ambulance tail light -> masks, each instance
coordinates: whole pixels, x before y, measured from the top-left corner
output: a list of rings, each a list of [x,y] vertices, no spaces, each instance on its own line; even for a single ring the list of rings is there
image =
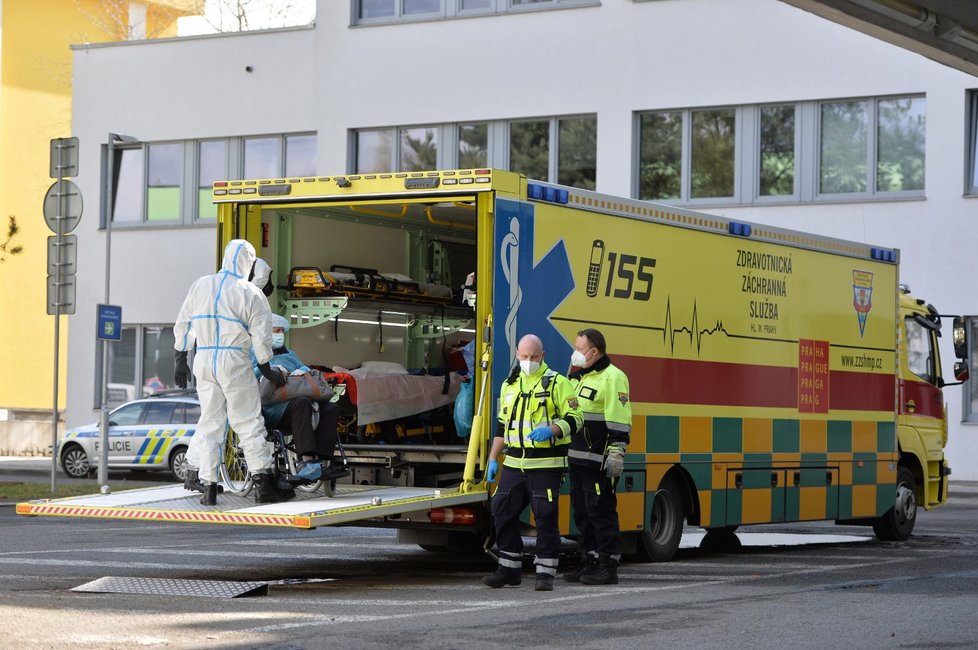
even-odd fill
[[[476,524],[476,513],[474,509],[468,508],[435,508],[429,511],[429,518],[432,523],[439,524],[463,525],[465,526]]]

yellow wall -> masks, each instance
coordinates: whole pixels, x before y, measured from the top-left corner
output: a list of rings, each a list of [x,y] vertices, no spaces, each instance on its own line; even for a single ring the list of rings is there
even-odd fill
[[[0,347],[3,370],[0,374],[0,408],[51,408],[53,396],[54,346],[54,317],[46,314],[47,227],[42,216],[42,201],[49,184],[49,143],[52,138],[71,136],[71,43],[102,42],[124,38],[119,27],[128,24],[124,2],[93,0],[3,0],[2,5],[2,48],[0,52],[0,242],[6,239],[9,214],[16,216],[20,231],[10,244],[23,246],[23,253],[8,256],[0,265]],[[175,10],[151,7],[147,12],[147,35],[175,35]],[[60,348],[59,409],[64,407],[66,378],[67,340],[67,318],[62,317]],[[83,219],[98,219],[99,196],[85,196]]]

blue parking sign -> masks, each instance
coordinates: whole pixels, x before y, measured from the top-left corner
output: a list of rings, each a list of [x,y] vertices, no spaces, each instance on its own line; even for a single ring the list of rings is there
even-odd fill
[[[122,306],[97,304],[97,320],[96,337],[99,340],[114,341],[120,341],[122,333]]]

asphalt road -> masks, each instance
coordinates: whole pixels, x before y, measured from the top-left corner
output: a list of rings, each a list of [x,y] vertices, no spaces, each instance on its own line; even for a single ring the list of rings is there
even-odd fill
[[[830,645],[866,648],[978,647],[978,626],[974,622],[978,589],[978,485],[960,486],[946,507],[920,515],[913,538],[903,543],[877,542],[868,529],[822,523],[742,529],[743,549],[726,553],[708,553],[695,548],[695,530],[689,530],[677,560],[666,564],[624,564],[618,586],[588,587],[558,581],[553,593],[534,592],[530,563],[522,586],[491,591],[478,581],[492,567],[485,558],[436,554],[396,543],[392,531],[362,528],[302,530],[22,517],[7,505],[0,508],[0,648],[155,648],[296,648],[485,647],[491,644],[525,647],[647,648],[651,647],[814,648]],[[105,576],[260,582],[271,582],[267,596],[227,599],[152,594],[80,593],[71,589]]]

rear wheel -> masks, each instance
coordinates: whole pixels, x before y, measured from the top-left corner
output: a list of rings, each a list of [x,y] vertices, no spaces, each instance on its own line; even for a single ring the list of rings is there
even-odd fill
[[[251,490],[253,483],[245,460],[244,453],[240,446],[238,437],[235,431],[228,429],[222,448],[222,462],[219,469],[222,482],[230,492],[245,497]]]
[[[902,465],[898,467],[895,500],[894,506],[873,523],[873,530],[879,539],[889,541],[903,541],[910,537],[916,521],[917,505],[915,489],[915,481],[912,473],[908,467]]]
[[[663,480],[653,497],[650,527],[641,533],[639,548],[641,558],[651,561],[668,561],[674,557],[678,549],[682,533],[685,515],[682,494],[682,485],[675,475],[669,475]]]
[[[174,479],[180,482],[184,482],[187,478],[188,466],[186,455],[187,447],[181,446],[175,449],[172,453],[169,460],[169,470]]]
[[[79,445],[75,444],[68,444],[63,450],[61,456],[61,465],[63,470],[68,477],[75,479],[79,479],[86,478],[93,471],[87,455],[83,448]]]

